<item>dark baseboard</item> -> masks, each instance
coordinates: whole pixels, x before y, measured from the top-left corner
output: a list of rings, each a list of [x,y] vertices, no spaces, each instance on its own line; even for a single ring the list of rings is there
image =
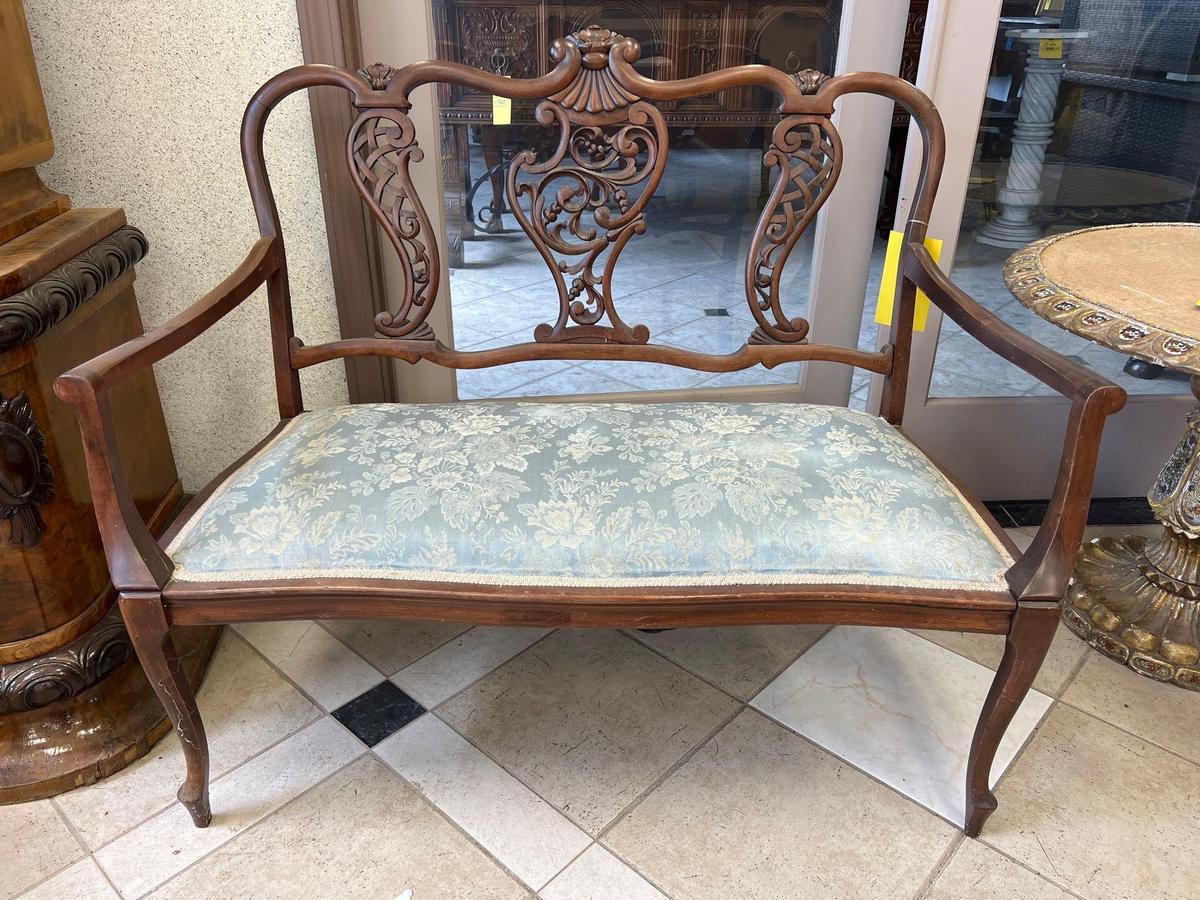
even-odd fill
[[[1123,498],[1096,498],[1091,501],[1087,524],[1096,526],[1109,525],[1153,525],[1156,521],[1144,496]],[[985,506],[1003,527],[1025,527],[1041,525],[1049,504],[1049,500],[1004,500],[1000,501],[986,501]]]

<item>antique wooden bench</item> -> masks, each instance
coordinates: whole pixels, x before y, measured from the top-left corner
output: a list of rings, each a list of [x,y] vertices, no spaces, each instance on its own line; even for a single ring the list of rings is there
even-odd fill
[[[662,628],[769,623],[834,623],[948,629],[1008,635],[1003,659],[982,710],[968,760],[966,831],[976,835],[996,804],[988,779],[997,745],[1044,659],[1081,540],[1104,419],[1124,404],[1123,390],[1021,334],[984,309],[942,274],[922,245],[944,158],[943,126],[931,101],[908,82],[881,73],[789,75],[767,66],[744,66],[677,81],[653,81],[636,73],[637,43],[594,25],[551,45],[555,68],[542,78],[511,80],[453,63],[428,61],[397,69],[378,64],[357,72],[311,64],[285,71],[264,84],[247,106],[241,137],[244,163],[261,236],[241,265],[208,294],[166,324],[59,377],[55,390],[78,410],[107,561],[136,650],[183,742],[188,774],[178,795],[199,827],[210,822],[207,741],[192,692],[182,675],[169,626],[300,618],[395,617],[483,624]],[[744,295],[757,325],[737,352],[712,355],[654,343],[645,325],[622,320],[612,291],[620,251],[648,228],[646,209],[668,161],[664,119],[655,103],[737,87],[768,88],[779,97],[779,117],[762,163],[771,169],[771,190],[744,262]],[[511,98],[539,99],[537,119],[560,135],[552,154],[518,153],[507,176],[508,204],[554,276],[559,302],[526,343],[462,352],[437,339],[427,320],[442,277],[437,244],[409,168],[423,156],[408,112],[413,89],[444,81]],[[918,287],[966,332],[1072,401],[1061,466],[1046,520],[1023,556],[978,501],[911,443],[901,428]],[[126,487],[109,411],[109,389],[194,339],[266,283],[280,423],[269,436],[198,495],[160,542],[141,521]],[[304,411],[297,371],[316,364],[365,354],[470,369],[528,360],[630,360],[721,372],[801,360],[833,360],[884,376],[881,416],[808,404],[482,402],[439,405],[379,404]],[[398,310],[376,317],[377,334],[306,347],[294,334],[283,239],[261,147],[267,115],[284,96],[319,84],[343,87],[358,113],[346,141],[348,167],[402,262],[407,287]],[[921,177],[905,233],[890,345],[874,352],[808,343],[806,320],[785,315],[780,276],[789,254],[838,179],[842,145],[831,120],[836,99],[853,91],[882,95],[904,106],[919,126],[923,145]]]

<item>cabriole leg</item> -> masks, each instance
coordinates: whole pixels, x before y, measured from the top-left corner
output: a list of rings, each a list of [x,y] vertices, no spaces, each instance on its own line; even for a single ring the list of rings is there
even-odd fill
[[[982,709],[971,747],[967,771],[965,832],[972,837],[978,836],[986,819],[996,809],[997,801],[990,788],[990,773],[999,744],[1039,670],[1055,633],[1059,616],[1058,603],[1020,603],[1011,623],[1002,660]]]
[[[186,779],[176,795],[182,804],[187,808],[196,826],[203,828],[211,823],[211,811],[209,799],[209,755],[206,737],[194,695],[181,666],[167,623],[160,596],[156,594],[122,594],[119,603],[131,641],[146,675],[173,724],[181,742],[187,765]]]

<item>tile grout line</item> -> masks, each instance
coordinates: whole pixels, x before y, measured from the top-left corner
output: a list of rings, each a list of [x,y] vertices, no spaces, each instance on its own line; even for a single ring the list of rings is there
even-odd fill
[[[485,846],[461,824],[452,817],[417,785],[406,778],[371,747],[366,750],[397,779],[412,789],[422,801],[432,809],[498,866],[513,877],[519,884],[527,886],[536,894],[557,877],[581,854],[578,854],[550,877],[542,887],[534,887],[518,875]],[[593,837],[564,815],[563,817],[582,832],[590,839],[588,847],[596,842]],[[518,783],[539,799],[550,805],[547,801],[518,779]],[[470,745],[488,760],[499,766],[500,765],[472,744]],[[401,732],[424,716],[421,716],[397,730],[394,734]],[[444,722],[439,717],[438,721],[454,731],[453,727]],[[433,715],[431,710],[424,715]],[[561,816],[561,811],[552,806]]]
[[[947,848],[934,865],[925,879],[912,896],[912,900],[924,900],[933,886],[954,857],[958,850],[967,838],[964,832],[960,831],[952,837]]]
[[[1189,758],[1177,751],[1162,745],[1151,739],[1132,731],[1125,727],[1107,720],[1096,714],[1064,700],[1060,700],[1059,704],[1069,709],[1137,740],[1146,743],[1158,750],[1176,758],[1194,768],[1200,768],[1200,761]],[[1180,688],[1169,684],[1165,686]]]
[[[345,764],[288,800],[272,811],[246,827],[232,834],[228,839],[217,845],[170,876],[136,897],[128,898],[118,890],[117,894],[125,900],[136,900],[160,889],[231,844],[243,835],[248,834],[264,824],[314,790],[323,785],[366,755],[361,753]],[[104,871],[97,860],[97,867]]]
[[[540,888],[536,888],[534,892],[539,896],[544,891],[552,885],[554,881],[564,874],[577,860],[598,843],[596,839],[592,837],[592,840],[578,853],[573,856],[564,866],[548,879]]]
[[[911,804],[941,820],[961,832],[964,826],[951,820],[878,777],[869,771],[821,744],[814,739],[800,732],[786,723],[779,720],[759,708],[748,705],[749,709],[804,741],[810,745],[870,779]]]
[[[324,715],[332,717],[333,710],[326,709],[319,701],[294,679],[256,647],[245,637],[232,626],[227,625],[228,630],[234,634],[241,640],[281,677]],[[350,651],[370,668],[380,675],[381,681],[389,680],[387,676],[382,675],[377,668],[350,649]],[[349,702],[367,691],[364,691],[344,702]],[[315,626],[316,620],[300,620],[304,621],[311,621]],[[378,686],[376,682],[368,691]]]
[[[602,840],[624,819],[698,753],[736,718],[744,712],[747,707],[745,703],[738,701],[736,707],[691,748],[624,807],[604,826],[599,830],[596,836],[597,841]]]
[[[501,667],[549,638],[561,629],[556,627],[548,630],[546,634],[502,660],[494,666],[473,680],[442,700],[425,709],[428,713],[433,713],[490,675]]]
[[[59,806],[57,802],[59,794],[44,798],[48,802],[75,841],[83,855],[57,868],[35,882],[21,889],[20,893],[14,895],[13,900],[18,900],[55,878],[79,863],[92,858],[91,852],[73,824]],[[107,874],[101,870],[102,876],[108,882]],[[32,804],[39,801],[34,800],[22,802]]]
[[[1029,872],[1046,883],[1079,900],[1090,900],[1067,885],[1056,881],[1024,862],[1012,856],[1007,852],[980,837],[977,841],[990,850],[1022,869]]]
[[[210,786],[225,778],[260,756],[269,751],[325,718],[333,718],[326,713],[302,724],[265,747],[255,752],[237,764],[216,777],[210,779]],[[89,851],[93,856],[117,841],[123,838],[141,826],[179,804],[178,798],[174,798],[164,806],[157,808],[147,816],[119,832],[112,837],[99,844],[94,850]],[[182,775],[178,780],[182,783]]]
[[[210,778],[210,785],[224,778],[253,760],[326,717],[334,718],[310,697],[301,691],[302,696],[311,703],[320,714],[314,718],[304,722],[268,745],[254,752],[233,766],[214,778]],[[164,805],[155,809],[143,818],[104,841],[88,852],[93,855],[180,802],[175,798]],[[228,631],[248,646],[251,651],[261,658],[279,674],[295,689],[300,689],[280,671],[255,648],[233,629],[229,627]],[[163,739],[179,740],[173,728]]]
[[[429,650],[422,653],[391,674],[383,673],[382,669],[369,661],[351,645],[328,629],[323,623],[330,620],[313,620],[318,622],[324,630],[375,669],[382,674],[385,680],[390,680],[401,672],[470,632],[476,630],[479,626],[469,625],[457,634],[450,637]],[[400,620],[374,619],[359,619],[355,621],[393,621],[412,622],[429,621],[413,619]]]

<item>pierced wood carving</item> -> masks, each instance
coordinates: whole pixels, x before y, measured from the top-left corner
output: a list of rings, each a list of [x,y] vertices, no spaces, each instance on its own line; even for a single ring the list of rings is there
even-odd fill
[[[348,160],[356,184],[375,217],[384,227],[400,261],[404,276],[404,295],[396,312],[379,312],[375,318],[376,328],[383,336],[433,340],[433,331],[425,322],[437,293],[440,271],[437,245],[431,225],[411,180],[409,166],[423,158],[411,119],[400,109],[368,109],[361,114],[351,129],[347,147]]]
[[[10,523],[10,543],[31,547],[39,542],[46,528],[38,507],[54,498],[53,472],[45,453],[45,438],[35,419],[26,394],[22,392],[8,400],[0,393],[0,519],[8,519]]]
[[[593,26],[567,38],[579,47],[583,66],[572,84],[536,107],[538,123],[559,128],[557,149],[540,162],[536,149],[517,153],[509,170],[507,191],[516,219],[549,265],[559,293],[560,307],[556,323],[543,323],[533,332],[536,341],[606,341],[624,343],[647,343],[650,330],[644,325],[629,326],[619,317],[612,300],[613,273],[620,254],[632,237],[646,230],[644,210],[661,179],[666,161],[668,134],[660,111],[617,85],[608,67],[608,51],[625,37]]]
[[[783,310],[780,291],[782,273],[789,255],[835,184],[841,163],[840,138],[828,119],[820,116],[792,115],[779,122],[773,132],[771,145],[763,158],[763,165],[774,169],[771,195],[761,214],[746,261],[746,297],[758,324],[752,337],[753,342],[795,343],[805,339],[809,329],[809,323],[803,318],[788,319]]]

